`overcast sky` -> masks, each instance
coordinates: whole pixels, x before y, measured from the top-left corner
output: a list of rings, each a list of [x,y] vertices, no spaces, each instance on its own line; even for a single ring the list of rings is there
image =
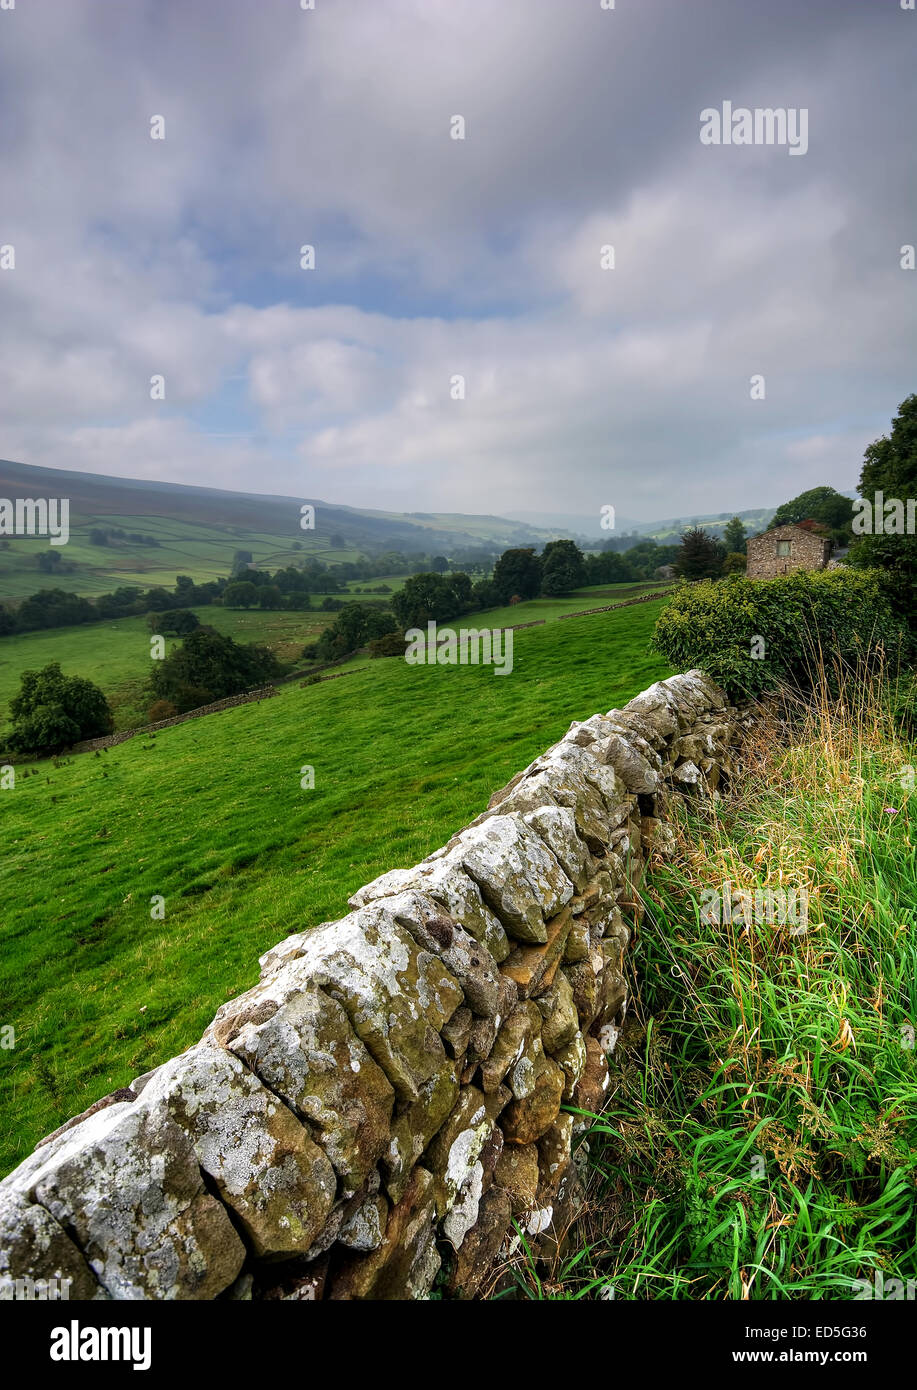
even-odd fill
[[[917,388],[917,272],[901,269],[901,246],[917,242],[917,14],[889,0],[627,0],[605,11],[598,0],[314,0],[314,11],[293,0],[20,0],[0,14],[0,245],[15,246],[15,269],[0,272],[0,456],[28,463],[409,510],[597,512],[604,503],[638,519],[772,505],[822,482],[853,489],[866,443],[885,432],[899,402]],[[808,149],[701,144],[701,111],[733,106],[808,109]],[[300,269],[302,245],[315,246],[315,270]],[[154,374],[165,377],[165,400],[149,398]],[[601,247],[614,246],[615,270],[601,268]],[[765,399],[750,398],[754,374],[764,375]],[[465,140],[450,138],[453,116],[465,118]],[[164,118],[165,140],[150,139],[152,117]],[[454,376],[465,377],[465,400],[451,398]]]

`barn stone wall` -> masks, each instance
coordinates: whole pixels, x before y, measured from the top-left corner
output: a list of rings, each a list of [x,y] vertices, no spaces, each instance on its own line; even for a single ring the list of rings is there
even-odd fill
[[[831,555],[831,541],[818,533],[792,524],[775,528],[747,541],[747,577],[754,579],[772,579],[799,569],[818,570],[825,568]],[[780,541],[789,542],[792,552],[788,555],[778,555],[778,545]]]

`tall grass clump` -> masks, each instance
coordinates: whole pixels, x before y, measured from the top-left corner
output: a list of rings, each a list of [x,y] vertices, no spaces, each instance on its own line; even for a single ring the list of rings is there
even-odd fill
[[[554,1270],[539,1270],[521,1249],[513,1271],[521,1291],[534,1297],[649,1299],[848,1299],[868,1296],[877,1279],[917,1279],[917,872],[914,849],[916,751],[894,714],[898,694],[889,681],[836,672],[823,674],[805,707],[789,699],[761,710],[728,793],[681,807],[675,816],[676,849],[654,863],[643,887],[645,915],[630,952],[634,992],[630,1013],[611,1062],[609,1107],[588,1133],[590,1213]],[[703,906],[737,892],[783,888],[808,893],[808,922],[756,922],[757,912],[720,920]]]

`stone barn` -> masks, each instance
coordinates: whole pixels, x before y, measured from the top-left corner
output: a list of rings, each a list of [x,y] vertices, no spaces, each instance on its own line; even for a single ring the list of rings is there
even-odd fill
[[[799,569],[821,570],[827,567],[831,554],[832,542],[818,522],[811,521],[777,527],[747,541],[747,577],[754,579],[771,579]]]

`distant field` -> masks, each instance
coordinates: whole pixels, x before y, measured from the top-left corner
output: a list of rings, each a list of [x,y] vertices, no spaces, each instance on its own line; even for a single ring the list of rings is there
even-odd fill
[[[462,624],[488,627],[509,626],[541,620],[551,622],[562,615],[621,602],[655,590],[664,589],[672,585],[656,583],[629,583],[623,584],[586,587],[562,598],[539,598],[476,613],[461,619]]]
[[[487,667],[411,667],[397,659],[375,661],[325,684],[285,686],[275,698],[191,721],[97,754],[17,768],[16,788],[1,792],[4,837],[0,887],[5,905],[0,956],[0,1021],[16,1028],[16,1051],[0,1051],[0,1173],[24,1158],[41,1136],[103,1095],[193,1042],[221,1002],[255,982],[257,956],[286,934],[345,913],[348,893],[386,869],[412,864],[438,846],[484,807],[490,794],[577,720],[624,702],[669,670],[647,647],[660,604],[652,602],[574,622],[555,622],[515,635],[513,674],[499,678]],[[165,921],[150,920],[150,898],[166,897]],[[315,767],[315,789],[300,789],[301,767]],[[130,640],[140,644],[142,622]]]
[[[277,569],[309,556],[332,562],[357,560],[363,552],[354,548],[332,549],[328,534],[297,531],[294,516],[287,535],[147,515],[127,515],[72,516],[70,543],[57,549],[63,565],[75,568],[55,576],[37,570],[37,556],[51,549],[46,539],[15,538],[8,549],[0,549],[0,600],[25,597],[41,588],[55,586],[89,597],[129,584],[173,587],[177,573],[190,575],[197,583],[227,576],[236,549],[250,550],[254,561],[264,568]],[[156,538],[160,544],[154,548],[122,540],[100,547],[89,542],[91,529],[109,527]]]
[[[146,719],[147,700],[143,696],[143,688],[150,672],[150,630],[146,615],[78,627],[62,628],[0,638],[0,729],[8,718],[8,702],[18,691],[22,672],[57,660],[66,674],[89,678],[102,688],[111,703],[118,729],[135,726]],[[295,661],[306,643],[314,640],[334,615],[316,612],[283,612],[232,610],[209,606],[194,609],[203,624],[208,624],[238,641],[263,643],[271,648],[281,661]],[[181,639],[170,637],[165,642],[170,651]]]
[[[145,616],[76,627],[54,629],[0,639],[0,731],[7,721],[9,700],[18,692],[21,673],[58,660],[65,673],[91,679],[104,690],[115,716],[116,729],[134,727],[146,721],[147,701],[143,692],[150,665],[150,630]],[[209,606],[194,609],[201,621],[239,641],[264,643],[284,662],[297,661],[304,645],[315,639],[333,620],[334,614],[320,611],[284,612],[233,610]],[[566,612],[617,602],[657,587],[652,585],[619,585],[584,589],[564,599],[542,599],[471,615],[456,621],[468,626],[507,626],[539,619],[552,620]],[[355,601],[377,601],[388,596],[365,593],[366,588],[385,582],[395,593],[403,587],[407,575],[348,585],[348,596]],[[180,639],[167,639],[167,649],[174,647]],[[311,601],[318,606],[324,596],[316,594]]]

